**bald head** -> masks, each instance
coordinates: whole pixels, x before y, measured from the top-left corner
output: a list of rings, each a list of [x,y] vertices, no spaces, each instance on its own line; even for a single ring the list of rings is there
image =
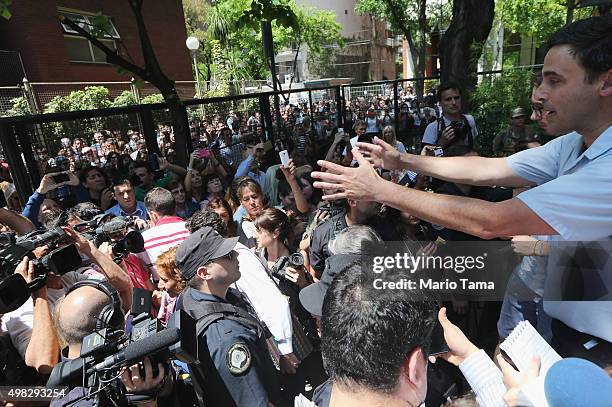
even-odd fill
[[[76,346],[81,344],[83,339],[95,330],[97,318],[100,313],[105,306],[111,303],[111,299],[103,292],[92,286],[84,286],[76,289],[65,296],[55,309],[58,333],[66,341],[69,346]]]

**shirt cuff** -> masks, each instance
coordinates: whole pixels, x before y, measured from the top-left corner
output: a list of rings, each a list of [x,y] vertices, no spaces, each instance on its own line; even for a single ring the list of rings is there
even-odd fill
[[[277,345],[280,353],[282,355],[286,355],[292,353],[293,353],[292,340],[290,339],[285,339],[281,340],[276,340]]]
[[[489,357],[484,350],[480,349],[479,351],[471,355],[458,366],[471,387],[475,392],[477,394],[484,389],[491,386],[492,382],[502,381],[502,376],[501,372]],[[505,389],[502,382],[502,387],[497,391],[501,391],[500,400],[504,393]]]

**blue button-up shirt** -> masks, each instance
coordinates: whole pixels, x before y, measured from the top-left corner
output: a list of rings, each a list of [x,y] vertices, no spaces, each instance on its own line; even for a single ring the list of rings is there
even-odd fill
[[[136,216],[143,220],[147,221],[147,211],[144,202],[137,201],[137,205],[135,211],[131,213],[125,212],[122,207],[118,204],[106,210],[105,213],[110,214],[117,216]]]

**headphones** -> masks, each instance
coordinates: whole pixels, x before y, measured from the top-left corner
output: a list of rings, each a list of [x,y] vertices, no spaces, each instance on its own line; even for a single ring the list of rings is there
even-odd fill
[[[118,291],[109,283],[105,281],[91,279],[87,279],[78,282],[68,289],[66,296],[80,287],[89,286],[93,287],[106,294],[111,300],[111,304],[105,305],[96,319],[96,330],[98,331],[110,327],[123,329],[124,320],[124,316],[121,309],[121,303]]]

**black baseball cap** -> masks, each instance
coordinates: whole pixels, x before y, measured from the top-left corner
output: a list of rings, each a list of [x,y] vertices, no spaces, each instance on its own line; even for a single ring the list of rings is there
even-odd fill
[[[182,277],[187,281],[194,277],[198,268],[213,260],[224,256],[231,252],[235,247],[239,237],[229,238],[224,238],[210,227],[204,227],[189,236],[182,242],[177,250],[176,257],[176,263],[180,270]]]
[[[360,260],[362,256],[354,254],[338,254],[329,257],[325,262],[325,268],[319,281],[304,288],[299,293],[299,298],[302,305],[310,314],[317,316],[322,316],[322,308],[325,295],[332,282],[336,275],[350,265]]]

